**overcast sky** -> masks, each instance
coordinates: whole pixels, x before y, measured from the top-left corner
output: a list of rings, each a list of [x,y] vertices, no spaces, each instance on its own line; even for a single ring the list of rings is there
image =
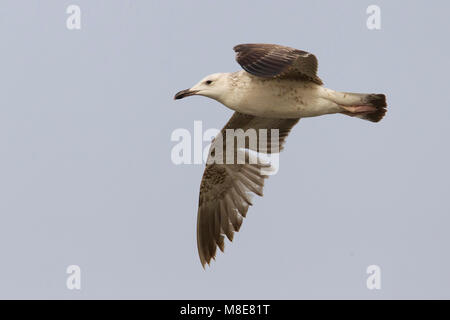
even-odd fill
[[[449,53],[447,1],[344,1],[111,1],[23,1],[3,0],[0,5],[0,215],[0,298],[209,298],[297,299],[302,298],[450,298],[449,168],[450,107],[448,95]],[[235,239],[207,270],[202,269],[196,248],[196,220],[199,186],[204,165],[174,165],[170,153],[175,144],[170,138],[173,131],[181,127],[193,132],[194,121],[201,120],[204,128],[221,128],[233,112],[212,100],[200,96],[174,102],[173,94],[194,84],[207,74],[240,70],[231,47],[244,42],[278,43],[313,52],[319,59],[319,74],[327,87],[343,91],[385,93],[389,104],[386,118],[376,124],[349,117],[335,115],[301,120],[288,138],[278,174],[266,181],[265,197],[256,199]],[[381,8],[381,30],[368,30],[366,8],[373,3]],[[381,270],[381,291],[366,288],[367,266],[376,264]],[[81,267],[81,290],[68,290],[66,269],[70,264]],[[74,4],[81,8],[81,30],[66,28],[67,6]]]

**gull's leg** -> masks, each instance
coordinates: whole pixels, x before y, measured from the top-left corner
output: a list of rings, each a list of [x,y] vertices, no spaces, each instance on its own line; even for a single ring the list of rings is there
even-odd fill
[[[367,105],[357,105],[355,106],[340,106],[346,111],[352,113],[358,113],[373,112],[377,110],[375,106]]]
[[[322,94],[328,99],[334,102],[340,106],[342,110],[342,113],[351,116],[357,117],[374,122],[379,122],[386,112],[386,99],[384,94],[368,94],[358,93],[340,92],[325,88],[323,88]]]

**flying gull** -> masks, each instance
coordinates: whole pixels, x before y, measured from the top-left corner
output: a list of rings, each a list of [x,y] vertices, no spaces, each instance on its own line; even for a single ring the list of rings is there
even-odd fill
[[[227,129],[254,129],[258,131],[262,130],[279,129],[278,137],[279,149],[282,150],[285,139],[294,125],[302,118],[338,113],[375,122],[381,121],[386,112],[386,100],[384,94],[368,94],[340,92],[325,88],[321,79],[317,76],[318,60],[313,54],[292,48],[273,44],[241,44],[234,47],[237,61],[244,70],[232,73],[217,73],[207,76],[191,88],[178,92],[174,98],[181,99],[188,96],[199,95],[214,99],[235,111],[231,118],[216,138],[212,141],[207,163],[200,186],[199,204],[197,220],[197,243],[200,260],[203,267],[215,258],[217,246],[224,252],[224,235],[232,242],[234,232],[238,232],[251,203],[251,193],[261,196],[266,175],[261,169],[267,164],[261,163],[221,163],[209,161],[217,148],[218,141],[222,141]],[[247,143],[244,148],[252,149]],[[232,149],[237,153],[237,148]]]

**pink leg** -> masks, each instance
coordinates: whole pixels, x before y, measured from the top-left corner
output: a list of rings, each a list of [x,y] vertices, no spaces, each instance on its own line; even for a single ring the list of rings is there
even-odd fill
[[[355,106],[341,106],[343,109],[349,112],[354,113],[358,113],[373,112],[377,110],[377,108],[373,106],[365,105],[357,105]]]

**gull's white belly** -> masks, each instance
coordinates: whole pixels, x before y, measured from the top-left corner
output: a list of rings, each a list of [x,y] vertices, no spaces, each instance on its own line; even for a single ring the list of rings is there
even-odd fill
[[[327,98],[326,89],[314,83],[309,82],[273,79],[263,79],[251,76],[241,75],[239,85],[234,88],[234,91],[230,98],[222,102],[230,108],[243,113],[264,117],[285,118],[312,117],[341,111],[340,107],[335,103]]]

